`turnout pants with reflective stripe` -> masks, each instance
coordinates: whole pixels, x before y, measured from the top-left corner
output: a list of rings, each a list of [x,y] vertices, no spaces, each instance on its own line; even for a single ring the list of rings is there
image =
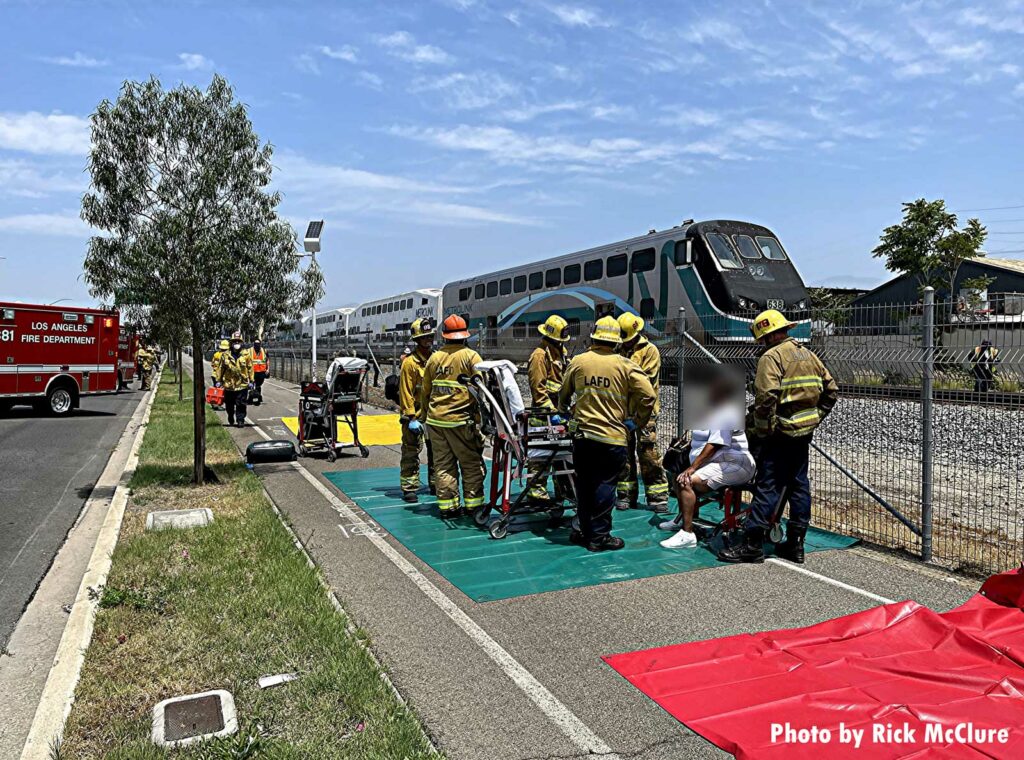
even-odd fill
[[[751,527],[767,528],[780,501],[788,491],[789,511],[789,525],[806,528],[809,524],[811,515],[811,500],[809,479],[808,475],[810,435],[794,437],[776,433],[761,445],[757,458],[757,470],[754,493],[747,525]]]
[[[651,506],[667,504],[668,500],[669,488],[657,442],[657,421],[655,417],[646,428],[630,436],[626,460],[619,477],[617,487],[617,501],[620,506],[633,506],[637,504],[639,491],[638,476],[642,477],[645,487],[647,505]]]
[[[583,438],[576,438],[573,443],[573,457],[577,487],[577,513],[581,530],[586,540],[593,541],[609,534],[612,527],[612,513],[615,505],[617,476],[626,462],[627,447],[607,444]]]
[[[403,493],[417,492],[421,486],[420,469],[420,454],[424,446],[425,433],[421,435],[410,430],[408,421],[402,421],[402,425],[400,482]],[[428,439],[426,443],[428,466],[428,482],[431,486],[435,486],[435,478],[433,458],[433,446]]]
[[[224,388],[224,404],[227,412],[228,424],[243,423],[245,419],[247,411],[248,389],[246,388],[235,390]]]
[[[485,465],[483,460],[484,440],[475,423],[454,427],[439,427],[428,424],[430,440],[433,449],[438,507],[443,512],[459,508],[459,474],[461,469],[463,497],[462,506],[472,510],[484,504]]]

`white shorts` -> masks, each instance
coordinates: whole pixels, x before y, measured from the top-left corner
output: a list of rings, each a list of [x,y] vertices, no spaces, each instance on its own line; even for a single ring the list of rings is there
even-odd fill
[[[698,478],[705,483],[710,490],[718,490],[726,486],[741,485],[748,483],[753,479],[756,471],[756,466],[753,461],[724,460],[707,464],[701,467],[694,473],[694,477]]]

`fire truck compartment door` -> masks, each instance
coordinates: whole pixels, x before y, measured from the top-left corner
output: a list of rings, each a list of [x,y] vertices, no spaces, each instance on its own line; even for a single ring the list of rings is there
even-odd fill
[[[42,365],[19,365],[17,369],[17,388],[16,392],[20,394],[32,393],[37,394],[43,394],[46,389],[46,384],[52,373],[44,373]]]

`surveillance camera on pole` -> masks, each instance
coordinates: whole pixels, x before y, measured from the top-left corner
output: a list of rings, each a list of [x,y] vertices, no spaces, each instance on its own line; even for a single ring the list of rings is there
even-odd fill
[[[324,223],[323,220],[309,222],[303,243],[305,253],[311,257],[313,266],[316,265],[315,256],[321,249],[320,240]],[[311,308],[312,356],[311,379],[314,383],[317,379],[317,340],[316,309],[314,303]]]

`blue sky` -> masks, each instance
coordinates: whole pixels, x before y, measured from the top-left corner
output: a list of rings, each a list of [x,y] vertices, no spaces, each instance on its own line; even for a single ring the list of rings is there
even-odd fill
[[[1024,0],[982,2],[593,2],[514,0],[434,0],[344,3],[110,3],[0,3],[3,51],[0,81],[0,257],[0,299],[90,301],[78,274],[89,230],[77,219],[88,143],[88,116],[102,98],[115,98],[121,81],[157,75],[167,86],[182,82],[205,85],[215,71],[231,80],[261,137],[276,146],[276,185],[284,194],[283,212],[300,231],[309,217],[326,218],[323,263],[329,285],[325,306],[361,301],[668,227],[687,218],[742,218],[766,224],[777,232],[809,284],[872,286],[887,275],[870,253],[882,227],[898,219],[900,201],[941,197],[990,225],[990,255],[1024,258],[1024,131]]]

